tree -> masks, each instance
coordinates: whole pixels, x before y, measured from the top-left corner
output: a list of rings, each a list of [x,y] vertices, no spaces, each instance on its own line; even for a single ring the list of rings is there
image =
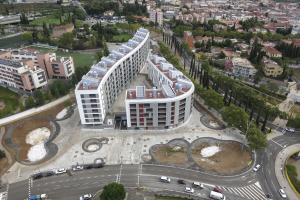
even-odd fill
[[[244,79],[247,83],[249,81],[249,77],[245,77]]]
[[[0,150],[0,159],[7,157],[6,156],[6,154],[4,150]]]
[[[69,110],[71,108],[72,104],[73,103],[69,100],[64,102],[64,107],[68,109]]]
[[[105,185],[101,194],[100,197],[101,200],[123,200],[126,196],[126,192],[123,185],[121,184],[116,183],[112,182],[114,183],[110,183],[107,185]]]
[[[107,45],[104,41],[103,45],[104,49],[104,56],[108,56],[110,53],[108,49]]]
[[[67,49],[71,49],[69,48],[73,45],[74,41],[74,37],[72,32],[68,32],[66,33],[65,33],[61,36],[59,40],[59,44],[63,47]]]
[[[267,86],[270,91],[276,92],[280,89],[279,88],[278,84],[270,82],[270,83],[267,84]]]
[[[224,52],[222,50],[221,52],[218,57],[220,58],[218,59],[225,59],[226,56]]]
[[[71,79],[71,84],[74,86],[76,86],[74,85],[78,83],[78,80],[76,74],[72,74]]]
[[[47,100],[51,101],[53,98],[53,97],[50,91],[47,93]]]
[[[222,95],[218,94],[215,90],[206,90],[203,95],[203,99],[205,100],[205,105],[207,105],[209,109],[214,108],[212,109],[218,110],[222,108],[224,104],[222,100]]]
[[[102,57],[103,57],[103,52],[101,51],[97,52],[96,51],[96,55],[95,53],[94,58],[96,58],[96,61],[99,62],[100,62]]]
[[[3,110],[0,110],[0,118],[3,118],[4,116]]]
[[[251,150],[257,150],[262,149],[269,146],[267,138],[265,134],[261,131],[253,124],[252,123],[248,131],[248,135],[247,140],[248,140],[248,144]]]
[[[243,80],[243,76],[239,75],[238,78],[241,82]]]
[[[55,98],[61,97],[60,96],[60,94],[57,88],[55,90],[55,95],[54,93]]]
[[[28,104],[30,108],[35,106],[35,104],[34,100],[30,95],[28,98]]]
[[[22,34],[21,39],[23,40],[27,40],[28,42],[32,42],[33,41],[33,37],[31,33],[26,32]]]
[[[268,89],[267,84],[262,84],[259,86],[259,90],[264,93],[267,93],[268,91]]]
[[[237,129],[243,128],[244,131],[245,129],[248,117],[246,113],[243,108],[238,107],[232,104],[228,107],[225,107],[225,110],[222,110],[221,115],[222,115],[222,119],[227,122],[227,127],[232,127],[239,128]]]
[[[38,101],[40,105],[46,104],[45,103],[45,97],[43,93],[39,90],[37,90],[38,97]]]
[[[201,43],[199,42],[195,42],[195,48],[200,48],[201,47]]]
[[[21,101],[20,103],[19,101],[19,107],[21,111],[24,111],[26,109]]]

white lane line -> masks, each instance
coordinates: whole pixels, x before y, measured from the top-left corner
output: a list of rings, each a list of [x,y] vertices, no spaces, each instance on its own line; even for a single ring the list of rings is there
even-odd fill
[[[246,187],[250,187],[248,188],[255,193],[260,197],[261,195],[264,199],[265,194],[264,193],[261,189],[254,185],[250,185]]]
[[[262,196],[257,190],[249,186],[246,186],[247,189],[251,191],[251,192],[255,194],[255,197],[256,195],[259,199],[261,195]]]
[[[241,190],[244,194],[245,195],[250,199],[252,200],[253,199],[252,195],[247,192],[249,191],[244,190],[246,189],[242,187],[238,189]]]

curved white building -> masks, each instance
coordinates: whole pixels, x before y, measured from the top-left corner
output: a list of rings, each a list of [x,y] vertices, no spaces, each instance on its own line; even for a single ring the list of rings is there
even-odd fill
[[[125,87],[132,81],[139,72],[146,61],[149,50],[149,33],[147,29],[140,28],[131,40],[129,40],[127,44],[123,44],[118,50],[113,50],[108,57],[103,57],[99,63],[93,65],[88,73],[82,77],[82,79],[77,86],[75,90],[78,108],[82,124],[103,124],[107,112],[112,105],[114,101],[121,91]]]
[[[191,114],[192,110],[194,90],[194,85],[190,79],[186,77],[183,73],[179,71],[171,64],[167,62],[165,58],[154,55],[148,58],[148,77],[156,87],[152,89],[147,89],[143,86],[137,86],[135,90],[129,89],[126,92],[126,101],[127,129],[164,129],[176,127],[188,120]]]

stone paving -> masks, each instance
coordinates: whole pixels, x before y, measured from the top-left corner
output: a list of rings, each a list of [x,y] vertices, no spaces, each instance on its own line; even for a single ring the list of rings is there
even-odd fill
[[[223,140],[233,140],[241,142],[244,137],[236,130],[229,129],[219,130],[212,130],[203,125],[200,121],[201,114],[194,107],[193,113],[188,122],[177,128],[172,130],[150,131],[141,130],[137,131],[107,130],[81,130],[82,125],[78,125],[80,120],[78,111],[76,107],[74,114],[68,119],[58,122],[61,127],[60,133],[53,141],[58,147],[58,153],[51,159],[42,164],[31,166],[26,166],[16,163],[10,168],[10,173],[6,174],[6,177],[10,183],[20,181],[28,178],[33,174],[39,172],[43,172],[60,168],[70,168],[78,162],[78,164],[85,164],[92,163],[97,159],[102,158],[107,165],[114,165],[122,163],[127,164],[133,163],[136,164],[141,162],[141,155],[148,153],[151,146],[157,144],[165,144],[169,141],[175,138],[184,138],[190,143],[196,139],[202,137],[211,137]],[[87,152],[82,149],[82,145],[88,138],[95,138],[99,139],[105,137],[109,139],[108,144],[103,144],[101,149],[92,153]]]

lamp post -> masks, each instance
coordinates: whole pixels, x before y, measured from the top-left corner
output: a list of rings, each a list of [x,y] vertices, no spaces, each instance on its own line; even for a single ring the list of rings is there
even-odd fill
[[[247,120],[247,129],[246,129],[246,134],[245,134],[245,137],[243,142],[243,145],[242,145],[241,152],[243,152],[243,148],[244,148],[245,142],[246,141],[247,134],[250,127],[250,126],[252,122],[252,120],[250,122]],[[249,123],[248,122],[249,122]]]

